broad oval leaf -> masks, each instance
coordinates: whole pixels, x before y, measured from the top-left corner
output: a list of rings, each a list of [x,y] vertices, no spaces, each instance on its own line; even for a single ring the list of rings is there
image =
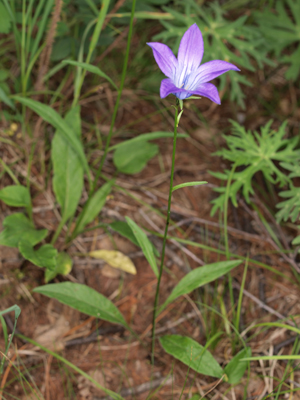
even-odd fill
[[[68,144],[70,144],[79,157],[84,168],[89,177],[90,173],[88,165],[83,149],[82,145],[78,137],[74,134],[72,129],[56,111],[49,106],[41,103],[37,101],[19,96],[14,96],[14,99],[18,101],[31,109],[35,112],[47,122],[54,126]]]
[[[104,205],[106,201],[107,196],[110,194],[114,181],[109,181],[102,186],[92,197],[87,203],[87,207],[83,209],[82,213],[79,218],[78,223],[74,235],[76,235],[82,231],[86,225],[93,221],[97,216],[100,212]]]
[[[111,78],[106,74],[99,68],[96,66],[88,64],[88,63],[71,60],[63,60],[62,63],[64,64],[68,64],[76,66],[84,69],[90,72],[102,77],[108,81],[117,91],[118,89],[118,88]]]
[[[85,285],[71,282],[64,282],[60,283],[50,284],[35,288],[33,291],[55,299],[79,311],[88,315],[108,321],[113,323],[120,324],[127,328],[129,328],[123,316],[115,305],[108,299],[93,289]]]
[[[58,130],[55,134],[52,141],[51,152],[51,156],[53,164],[53,188],[56,198],[62,209],[62,220],[65,222],[74,214],[81,196],[83,185],[83,175],[84,173],[82,165],[77,153],[73,149],[70,144],[65,141],[62,136],[60,131]],[[80,107],[74,107],[68,112],[65,118],[66,123],[71,127],[79,139],[81,134]]]
[[[243,262],[239,260],[232,260],[230,261],[222,261],[215,263],[206,265],[195,269],[191,271],[185,276],[181,280],[175,287],[170,295],[165,302],[160,308],[158,314],[170,303],[178,297],[185,294],[189,293],[195,289],[204,285],[226,274],[232,269],[236,267]]]
[[[251,357],[252,352],[251,351],[251,347],[250,349],[249,347],[242,350],[234,356],[230,362],[228,363],[224,369],[224,373],[227,375],[228,383],[233,384],[235,384],[239,383],[245,372],[249,363],[249,361],[241,361],[242,359],[247,357]]]
[[[207,376],[213,376],[211,377],[221,378],[224,374],[222,368],[214,358],[211,353],[198,343],[192,339],[188,337],[177,335],[167,335],[160,338],[160,342],[165,351],[191,368],[197,372]]]
[[[113,161],[116,167],[120,172],[128,174],[134,174],[139,172],[143,170],[149,160],[157,154],[159,149],[157,145],[148,142],[144,142],[141,146],[141,143],[128,141],[124,143],[121,147],[118,147],[113,156]]]
[[[3,224],[4,230],[0,234],[0,245],[11,247],[17,247],[21,239],[25,237],[28,242],[33,246],[40,242],[47,236],[48,232],[46,229],[36,230],[33,224],[24,214],[20,213],[14,213],[4,219]]]
[[[131,274],[135,275],[136,273],[136,269],[133,263],[130,258],[122,253],[122,252],[114,250],[94,250],[96,251],[88,252],[89,256],[97,259],[101,259],[103,260],[112,267],[119,269]]]
[[[132,220],[129,217],[125,216],[126,220],[132,231],[136,239],[152,269],[157,278],[158,276],[158,270],[152,244],[146,235],[138,225]]]
[[[29,241],[25,238],[20,241],[18,247],[20,252],[25,259],[28,260],[38,267],[44,267],[51,270],[54,270],[56,266],[56,262],[57,250],[50,244],[46,244],[40,247],[39,249],[35,250]]]
[[[1,200],[6,204],[10,206],[19,207],[30,207],[31,203],[30,195],[28,190],[29,189],[25,187],[20,185],[13,185],[9,186],[6,186],[4,189],[0,190],[0,200]]]

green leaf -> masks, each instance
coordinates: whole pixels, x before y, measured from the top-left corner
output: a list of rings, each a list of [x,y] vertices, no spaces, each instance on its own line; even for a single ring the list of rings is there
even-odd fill
[[[139,247],[139,244],[132,230],[126,221],[116,221],[108,225],[115,231],[124,237],[128,239],[134,244],[138,247]]]
[[[4,189],[0,190],[0,200],[1,200],[6,204],[10,206],[19,207],[30,207],[31,203],[30,195],[28,190],[26,187],[19,185],[12,185],[10,186],[6,186]]]
[[[128,140],[125,144],[120,147],[114,152],[113,161],[115,165],[119,172],[130,174],[134,174],[142,171],[146,165],[148,161],[152,158],[158,153],[159,149],[157,145],[147,142],[143,143],[143,145],[137,142],[131,143]]]
[[[195,269],[191,271],[181,279],[181,280],[175,287],[165,302],[160,308],[158,314],[170,303],[180,296],[191,292],[195,289],[215,280],[231,271],[234,268],[241,264],[242,261],[238,260],[232,260],[230,261],[222,261],[215,263],[206,265]]]
[[[90,173],[88,165],[83,149],[82,145],[76,134],[74,134],[73,130],[63,118],[53,109],[49,106],[34,100],[17,96],[13,98],[31,109],[35,112],[47,122],[57,129],[57,130],[62,136],[67,144],[71,145],[74,150],[78,156],[86,172],[90,177]]]
[[[152,132],[139,135],[133,138],[119,143],[115,145],[110,147],[109,150],[110,151],[117,149],[124,146],[126,147],[130,144],[131,145],[138,142],[144,142],[157,139],[170,137],[173,138],[174,134],[175,133],[162,131],[158,131],[156,132]],[[178,133],[177,138],[186,138],[190,136],[186,134],[179,134]]]
[[[9,33],[10,32],[11,24],[11,20],[12,22],[10,15],[1,0],[0,3],[0,33],[5,34]]]
[[[75,212],[81,196],[83,185],[83,177],[84,173],[81,162],[77,154],[70,145],[70,144],[65,141],[59,131],[57,131],[53,139],[51,156],[52,158],[54,175],[53,176],[53,188],[56,198],[62,209],[62,219],[65,223]],[[69,111],[65,117],[65,121],[72,129],[77,138],[80,139],[81,131],[80,108],[77,106]]]
[[[20,213],[16,213],[9,216],[4,219],[3,224],[4,230],[0,234],[0,245],[11,247],[18,247],[20,240],[26,237],[26,240],[33,246],[44,239],[48,233],[46,229],[36,230],[33,224],[24,214]]]
[[[182,362],[197,372],[207,376],[213,376],[211,377],[221,378],[224,373],[221,367],[208,350],[192,339],[188,337],[176,335],[167,335],[160,338],[160,342],[163,348],[166,352]]]
[[[188,182],[177,185],[172,188],[172,192],[173,192],[178,189],[191,186],[197,186],[205,184],[207,184],[207,181],[196,181],[192,182]]]
[[[247,348],[242,350],[234,356],[230,362],[228,363],[224,369],[224,372],[227,376],[229,385],[230,384],[235,384],[239,383],[244,374],[246,370],[248,365],[248,361],[242,361],[240,360],[246,357],[251,357],[251,348]]]
[[[62,282],[64,283],[49,284],[35,288],[33,291],[55,299],[79,311],[88,315],[114,323],[122,325],[127,328],[129,328],[124,318],[115,305],[108,299],[93,289],[85,285],[71,282]]]
[[[84,229],[86,225],[93,221],[98,215],[102,209],[106,201],[107,196],[110,194],[114,181],[111,181],[106,183],[93,195],[91,199],[87,204],[87,208],[83,210],[81,216],[79,217],[78,224],[74,233],[76,235]]]
[[[300,235],[298,236],[297,237],[293,239],[292,244],[293,245],[300,245]]]
[[[118,89],[118,87],[116,85],[108,75],[104,73],[101,69],[96,66],[88,64],[89,63],[75,61],[73,60],[63,60],[62,63],[64,64],[68,64],[76,66],[84,69],[90,72],[102,77],[108,81],[117,91]]]
[[[13,103],[2,88],[0,86],[0,100],[8,106],[14,110],[15,110],[15,107]]]
[[[45,279],[46,283],[47,283],[55,278],[58,274],[65,275],[69,274],[72,270],[73,262],[71,258],[68,254],[64,252],[61,252],[57,254],[56,261],[56,265],[53,271],[48,269],[45,272]]]
[[[284,122],[277,131],[271,129],[272,119],[266,125],[261,128],[261,133],[248,131],[244,127],[231,120],[233,127],[232,134],[224,137],[227,143],[228,148],[224,148],[215,154],[221,156],[225,159],[231,161],[240,170],[235,170],[233,175],[230,170],[225,170],[223,174],[217,173],[210,173],[223,181],[228,181],[229,177],[232,177],[231,184],[229,188],[229,198],[236,207],[238,203],[237,198],[239,190],[241,191],[246,201],[250,203],[250,195],[254,193],[252,185],[253,179],[258,172],[261,172],[267,182],[281,186],[285,185],[289,180],[287,174],[281,171],[278,167],[278,163],[288,160],[296,162],[299,160],[300,152],[297,146],[299,141],[298,137],[289,138],[285,139],[287,122]],[[226,193],[226,184],[222,187],[214,189],[221,194],[211,202],[214,206],[211,213],[213,215],[218,208],[222,211],[225,203]]]
[[[129,226],[127,222],[123,221],[116,221],[108,225],[115,231],[132,242],[132,243],[138,247],[140,247],[139,243],[134,235],[132,230]],[[160,255],[158,251],[151,241],[150,242],[153,248],[154,256],[159,257]]]
[[[129,217],[125,216],[126,220],[132,231],[136,239],[152,269],[156,277],[158,277],[158,270],[152,243],[150,241],[147,236],[137,224],[132,220]]]
[[[20,240],[18,247],[20,252],[25,259],[28,260],[38,267],[44,267],[51,270],[54,270],[56,266],[56,262],[57,250],[50,244],[46,244],[42,246],[37,250],[35,250],[30,242],[25,238]]]

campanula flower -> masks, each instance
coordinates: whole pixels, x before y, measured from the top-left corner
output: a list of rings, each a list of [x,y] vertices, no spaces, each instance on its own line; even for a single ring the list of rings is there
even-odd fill
[[[193,24],[185,33],[182,38],[179,47],[177,60],[169,47],[164,44],[156,42],[146,43],[152,48],[154,57],[160,69],[169,78],[161,80],[160,95],[163,99],[170,94],[174,94],[178,99],[182,100],[195,95],[207,97],[215,103],[220,104],[220,98],[217,88],[212,84],[208,82],[230,70],[240,71],[237,67],[229,62],[218,60],[214,60],[200,65],[203,56],[204,48],[203,40],[201,32],[197,24]]]

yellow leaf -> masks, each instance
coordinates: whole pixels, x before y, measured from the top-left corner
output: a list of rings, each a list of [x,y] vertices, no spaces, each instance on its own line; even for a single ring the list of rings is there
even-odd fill
[[[136,269],[129,257],[118,251],[114,250],[97,250],[89,253],[88,252],[89,256],[97,259],[101,259],[107,262],[107,264],[108,264],[113,267],[135,275],[136,273]]]

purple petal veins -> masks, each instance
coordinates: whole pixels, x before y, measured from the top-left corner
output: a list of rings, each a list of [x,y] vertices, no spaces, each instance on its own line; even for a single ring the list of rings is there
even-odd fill
[[[174,94],[178,98],[182,100],[194,95],[198,95],[206,97],[220,105],[220,100],[217,88],[212,84],[208,82],[230,70],[239,71],[236,66],[228,62],[220,60],[215,60],[207,62],[200,66],[203,55],[204,48],[202,35],[200,30],[196,24],[193,24],[184,34],[181,40],[178,53],[177,60],[169,47],[163,44],[155,42],[147,43],[152,49],[155,59],[160,69],[169,79],[165,79],[161,82],[160,95],[162,99],[170,94]]]

